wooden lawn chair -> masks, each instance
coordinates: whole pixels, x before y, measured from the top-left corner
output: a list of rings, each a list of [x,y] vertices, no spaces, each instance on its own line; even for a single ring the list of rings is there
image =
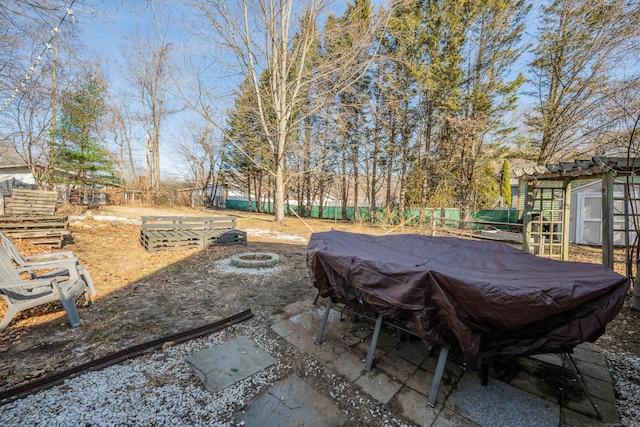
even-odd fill
[[[88,270],[80,263],[79,258],[74,255],[72,251],[64,251],[28,256],[23,256],[19,251],[12,239],[0,231],[0,238],[10,257],[17,266],[24,269],[29,273],[32,279],[45,279],[55,277],[61,278],[68,277],[70,273],[66,267],[61,267],[60,262],[67,266],[70,261],[75,262],[79,274],[86,283],[90,290],[90,295],[94,298],[97,294],[92,279]],[[36,270],[43,271],[46,273],[36,274]]]
[[[22,311],[50,302],[60,300],[66,312],[69,322],[72,327],[80,326],[80,319],[75,302],[76,298],[84,294],[89,303],[90,299],[88,286],[80,276],[73,260],[67,262],[68,276],[63,280],[59,277],[54,277],[25,280],[19,275],[29,270],[22,268],[15,268],[7,250],[4,246],[0,246],[0,294],[7,303],[7,310],[0,324],[0,333],[7,327],[15,315]],[[60,266],[63,263],[59,261]]]

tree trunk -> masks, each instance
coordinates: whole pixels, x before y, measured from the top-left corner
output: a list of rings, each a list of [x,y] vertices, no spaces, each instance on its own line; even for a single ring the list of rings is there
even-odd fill
[[[343,150],[342,158],[342,162],[341,185],[341,219],[346,221],[347,217],[348,192],[347,168],[346,165],[346,154]]]
[[[385,203],[387,208],[391,208],[393,205],[392,184],[393,172],[394,157],[395,141],[395,132],[396,128],[394,123],[391,123],[390,135],[387,148],[387,163],[386,178],[387,182],[386,193],[386,199]]]
[[[251,185],[251,175],[248,175],[247,178],[247,190],[248,208],[248,212],[252,212],[252,204]]]
[[[354,200],[353,204],[354,208],[354,213],[353,222],[360,222],[359,207],[359,144],[359,133],[356,125],[356,129],[354,130],[355,136],[354,134],[355,143],[353,147],[353,157],[354,179]]]
[[[274,206],[275,216],[275,221],[280,223],[284,223],[284,204],[285,200],[284,175],[284,156],[280,156],[280,158],[276,157],[276,162],[274,199],[275,207]]]

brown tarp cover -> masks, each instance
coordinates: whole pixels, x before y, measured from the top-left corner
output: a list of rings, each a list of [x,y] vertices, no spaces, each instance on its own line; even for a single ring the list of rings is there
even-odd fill
[[[543,353],[566,352],[585,341],[593,341],[604,332],[606,324],[614,318],[622,306],[629,287],[627,278],[614,272],[603,265],[552,260],[539,257],[502,243],[461,239],[452,237],[432,237],[416,235],[375,236],[335,231],[313,233],[308,246],[307,265],[312,283],[323,297],[330,296],[366,305],[377,313],[402,324],[413,333],[432,344],[461,350],[470,369],[478,369],[481,363],[497,356],[520,356]]]

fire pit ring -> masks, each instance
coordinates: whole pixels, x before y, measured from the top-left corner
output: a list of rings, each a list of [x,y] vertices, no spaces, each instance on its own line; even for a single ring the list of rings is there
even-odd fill
[[[247,253],[234,254],[230,259],[231,265],[242,268],[262,268],[271,267],[279,263],[280,256],[274,253],[258,252],[251,252]]]

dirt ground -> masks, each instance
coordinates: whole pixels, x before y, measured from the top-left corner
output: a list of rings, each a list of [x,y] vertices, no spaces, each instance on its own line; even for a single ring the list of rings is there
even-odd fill
[[[51,304],[19,314],[0,336],[0,391],[150,340],[191,329],[233,315],[250,308],[258,320],[269,324],[284,306],[316,294],[308,280],[306,266],[306,245],[312,230],[323,231],[333,228],[348,231],[381,234],[390,229],[380,226],[358,225],[329,221],[288,218],[284,225],[273,222],[272,216],[223,210],[178,208],[124,207],[120,206],[80,213],[85,219],[71,220],[72,241],[62,249],[74,251],[91,273],[98,295],[92,306],[79,309],[83,326],[75,329],[69,328],[64,311],[59,304]],[[249,231],[249,244],[198,250],[167,251],[147,253],[138,241],[141,226],[129,224],[119,218],[139,219],[142,215],[236,215],[238,228]],[[280,255],[280,274],[266,276],[251,274],[216,274],[216,264],[239,252],[274,252]],[[616,347],[640,356],[640,314],[626,306],[597,343],[606,348]],[[601,259],[599,250],[575,246],[571,260],[597,262]],[[50,250],[19,241],[19,248],[26,254],[41,253]],[[393,232],[421,232],[415,229],[398,229]],[[0,315],[4,314],[6,306],[3,300],[0,304]]]

